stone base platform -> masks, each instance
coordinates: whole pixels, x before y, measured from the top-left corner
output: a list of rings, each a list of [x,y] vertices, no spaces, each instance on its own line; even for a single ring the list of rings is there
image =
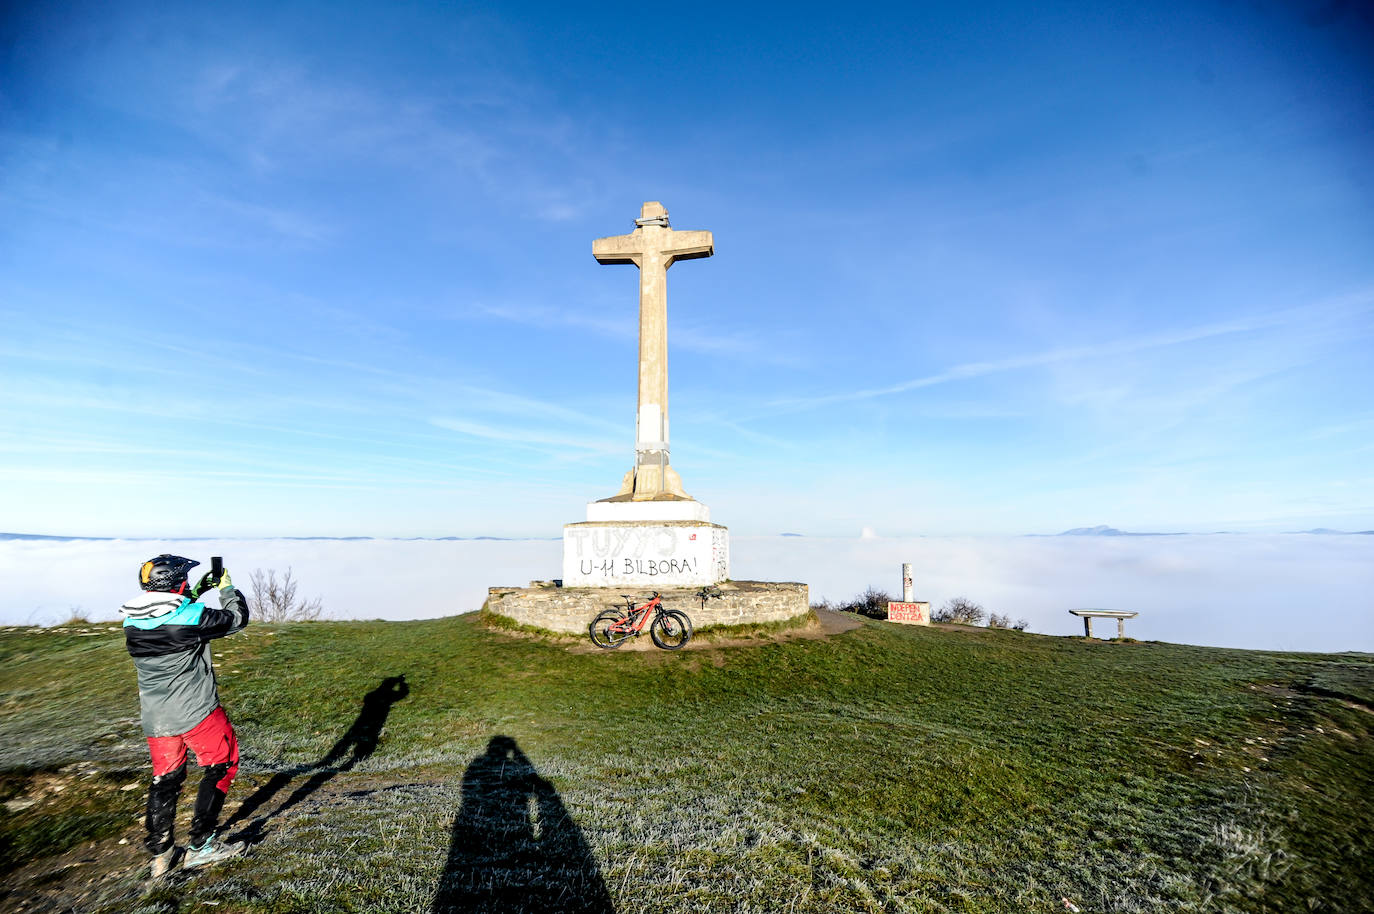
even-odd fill
[[[809,589],[807,584],[792,582],[729,581],[718,584],[721,598],[707,600],[704,610],[696,588],[661,589],[664,606],[687,612],[696,629],[714,626],[780,622],[803,616],[809,611]],[[618,590],[592,587],[560,587],[550,583],[532,582],[530,587],[489,587],[487,610],[518,623],[559,633],[586,634],[590,622],[602,610],[626,604]],[[624,593],[633,593],[637,604],[646,601],[651,593],[627,588]]]

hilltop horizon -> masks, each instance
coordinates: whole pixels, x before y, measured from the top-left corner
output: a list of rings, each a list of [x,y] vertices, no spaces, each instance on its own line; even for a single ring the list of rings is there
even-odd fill
[[[1374,650],[1374,616],[1368,598],[1374,591],[1374,537],[1363,535],[1035,535],[975,537],[873,537],[735,536],[731,545],[731,576],[738,580],[796,581],[809,585],[811,602],[847,600],[871,587],[899,595],[901,564],[914,565],[917,597],[937,607],[956,596],[975,600],[991,611],[1027,619],[1034,631],[1069,635],[1082,626],[1067,609],[1090,605],[1141,611],[1131,637],[1218,646],[1300,650]],[[479,609],[491,588],[561,578],[561,538],[526,539],[306,538],[161,540],[0,539],[0,624],[54,623],[78,614],[111,619],[134,584],[139,563],[159,552],[187,554],[203,563],[220,554],[240,586],[249,587],[253,569],[293,569],[303,594],[318,596],[334,618],[430,619]]]

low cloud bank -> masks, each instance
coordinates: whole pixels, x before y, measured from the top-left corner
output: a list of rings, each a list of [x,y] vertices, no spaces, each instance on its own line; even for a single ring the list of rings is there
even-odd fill
[[[192,578],[209,569],[210,555],[221,555],[236,584],[247,591],[253,569],[292,570],[302,598],[320,597],[326,614],[335,619],[420,619],[459,614],[481,608],[489,585],[526,584],[531,578],[552,578],[561,574],[561,541],[252,540],[104,541],[0,541],[0,624],[55,624],[78,612],[93,620],[117,618],[120,603],[139,592],[137,577],[141,562],[163,552],[184,555],[201,561]]]
[[[1374,536],[1186,535],[1162,537],[1064,537],[841,539],[734,537],[731,571],[739,579],[792,580],[810,583],[813,600],[849,598],[872,584],[900,597],[900,564],[913,563],[917,596],[937,607],[952,596],[967,596],[993,611],[1028,620],[1032,631],[1063,635],[1081,633],[1081,624],[1067,609],[1099,606],[1140,612],[1125,630],[1134,638],[1234,647],[1311,651],[1374,650]],[[560,574],[560,541],[393,541],[189,540],[173,541],[0,541],[0,624],[54,624],[78,613],[94,620],[117,618],[116,606],[137,592],[136,574],[140,562],[163,551],[189,555],[208,565],[210,554],[222,555],[238,583],[246,587],[253,568],[293,569],[303,597],[319,596],[332,618],[418,619],[456,614],[479,609],[489,585],[521,585]]]
[[[1230,535],[1185,535],[1152,537],[1039,537],[768,541],[737,541],[732,570],[740,578],[769,575],[810,582],[813,597],[848,598],[871,584],[900,596],[900,564],[912,562],[917,595],[935,608],[953,596],[967,596],[991,611],[1029,620],[1031,630],[1051,634],[1082,634],[1082,621],[1068,614],[1070,608],[1097,607],[1139,611],[1139,617],[1125,623],[1128,637],[1230,647],[1311,651],[1374,650],[1374,536]],[[1114,623],[1096,623],[1095,633],[1114,633]]]

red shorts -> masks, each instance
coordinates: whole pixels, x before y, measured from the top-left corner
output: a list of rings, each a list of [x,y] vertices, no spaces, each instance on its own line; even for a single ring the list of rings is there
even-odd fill
[[[233,728],[222,707],[218,707],[187,733],[174,736],[147,737],[155,776],[160,776],[173,771],[185,764],[187,746],[195,753],[197,762],[201,767],[228,764],[226,775],[215,785],[225,793],[236,776],[239,760],[237,741]]]

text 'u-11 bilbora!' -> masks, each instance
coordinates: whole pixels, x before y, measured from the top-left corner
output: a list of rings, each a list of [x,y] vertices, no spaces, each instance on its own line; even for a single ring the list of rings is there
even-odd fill
[[[624,575],[644,575],[651,576],[697,572],[697,562],[690,558],[676,558],[657,560],[650,560],[624,558],[619,560],[609,559],[598,562],[591,560],[583,560],[579,563],[582,575],[591,575],[598,572],[604,575],[613,576],[618,573]]]

